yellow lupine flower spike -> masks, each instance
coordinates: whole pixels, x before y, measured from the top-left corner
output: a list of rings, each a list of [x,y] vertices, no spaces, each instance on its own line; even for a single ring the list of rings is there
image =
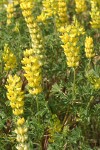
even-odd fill
[[[4,70],[7,71],[14,69],[17,65],[17,61],[15,55],[12,53],[7,44],[5,44],[4,49],[3,56],[3,60],[5,64]]]
[[[17,126],[15,130],[16,135],[16,139],[18,143],[16,147],[17,150],[28,150],[29,148],[28,144],[27,143],[28,137],[27,133],[28,129],[25,124],[25,120],[22,116],[24,112],[24,92],[20,89],[22,89],[22,82],[20,78],[21,77],[16,76],[18,75],[11,76],[13,75],[9,75],[7,81],[7,86],[6,84],[7,92],[7,97],[10,101],[10,105],[12,109],[13,114],[15,115],[17,119],[16,124]]]
[[[18,150],[23,150],[21,149],[26,150],[30,149],[29,148],[28,144],[27,143],[28,137],[27,133],[28,129],[25,125],[26,124],[22,121],[23,122],[19,122],[22,124],[19,124],[17,128],[15,130],[16,136],[17,134],[16,139],[18,143],[16,147],[17,149]]]
[[[92,37],[86,37],[85,44],[85,53],[87,58],[91,58],[95,55],[94,50],[93,40]]]
[[[30,35],[32,43],[32,49],[33,47],[32,53],[37,54],[38,56],[38,53],[41,58],[42,58],[42,54],[44,51],[43,47],[43,43],[40,29],[39,28],[38,24],[34,18],[33,13],[32,15],[32,10],[34,6],[32,1],[31,0],[23,1],[25,0],[20,0],[20,5],[22,12],[23,15],[25,19],[27,26],[29,30]],[[26,53],[28,53],[27,50]]]
[[[87,7],[86,5],[86,1],[84,0],[75,0],[76,8],[76,12],[79,13],[86,11]]]
[[[91,0],[91,13],[90,11],[91,19],[90,23],[92,27],[92,28],[96,29],[100,28],[100,2],[99,0],[99,4],[98,6],[98,2],[93,0]]]
[[[43,0],[42,4],[43,6],[42,12],[37,18],[38,21],[42,21],[43,22],[47,19],[53,15],[52,6],[51,4],[54,4],[52,3],[54,2],[51,3],[51,1],[52,0]]]
[[[11,75],[10,74],[7,80],[7,86],[6,84],[7,92],[7,96],[10,101],[10,104],[13,110],[13,114],[17,116],[23,114],[24,111],[23,110],[24,100],[23,102],[24,94],[21,90],[22,86],[22,81],[21,83],[20,77],[19,77],[16,75],[13,76]]]
[[[28,82],[29,90],[30,94],[36,95],[42,92],[42,88],[41,83],[42,79],[41,74],[41,68],[42,64],[39,56],[37,55],[33,55],[31,54],[32,50],[33,49],[28,49],[30,50],[26,50],[24,53],[24,57],[22,61],[23,67],[21,68],[23,68],[25,72],[24,76],[25,76]]]
[[[61,23],[66,23],[66,22],[68,19],[67,12],[67,8],[66,1],[64,0],[58,0],[58,13],[59,19]]]
[[[60,30],[61,33],[63,33],[61,37],[60,35],[60,37],[63,43],[62,47],[63,47],[65,55],[66,55],[66,58],[68,67],[77,67],[79,65],[79,61],[80,57],[79,55],[80,47],[77,45],[79,38],[80,35],[86,33],[84,32],[84,28],[82,28],[77,22],[72,23],[74,24],[68,25],[63,29]]]
[[[15,11],[14,7],[14,3],[12,2],[10,3],[8,3],[7,8],[7,25],[10,25],[12,21],[11,21],[14,16],[14,9]]]

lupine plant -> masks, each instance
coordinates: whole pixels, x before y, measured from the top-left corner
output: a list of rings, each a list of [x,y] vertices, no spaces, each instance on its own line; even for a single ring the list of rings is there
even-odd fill
[[[0,150],[100,150],[100,0],[0,0]]]

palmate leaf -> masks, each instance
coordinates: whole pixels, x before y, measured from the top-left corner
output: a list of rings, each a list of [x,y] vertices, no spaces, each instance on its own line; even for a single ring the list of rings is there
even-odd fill
[[[56,93],[61,92],[61,90],[62,86],[59,86],[56,82],[52,87],[51,91],[52,93]]]

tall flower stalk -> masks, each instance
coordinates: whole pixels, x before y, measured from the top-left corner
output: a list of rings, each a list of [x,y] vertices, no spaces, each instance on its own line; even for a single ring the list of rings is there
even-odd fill
[[[25,0],[20,0],[20,5],[24,19],[25,19],[28,29],[29,29],[29,33],[31,38],[31,48],[25,50],[24,53],[24,57],[22,61],[21,60],[23,67],[21,68],[23,68],[25,73],[24,74],[28,82],[28,85],[27,85],[29,93],[35,96],[41,93],[42,91],[42,68],[43,62],[44,48],[43,43],[42,36],[38,23],[32,13],[32,11],[34,3],[30,0],[24,1]],[[38,99],[39,98],[35,97],[36,98],[37,110],[38,108]]]
[[[31,0],[23,1],[25,0],[20,0],[20,5],[22,12],[23,15],[25,19],[27,26],[28,27],[31,39],[32,46],[34,55],[37,55],[41,57],[42,59],[42,54],[44,51],[43,46],[43,42],[41,32],[39,28],[38,24],[32,13],[32,9],[34,8],[34,4]]]
[[[8,98],[10,102],[10,106],[11,106],[14,117],[16,117],[16,121],[17,120],[15,124],[16,124],[16,130],[15,128],[16,138],[17,143],[18,141],[17,147],[16,145],[17,150],[28,150],[28,144],[27,142],[28,138],[27,131],[28,129],[25,124],[25,119],[23,118],[24,110],[24,93],[21,89],[22,87],[22,83],[20,77],[16,76],[18,75],[11,76],[13,75],[9,75],[8,77],[6,86],[7,90],[7,98]]]
[[[60,37],[62,42],[63,42],[62,48],[63,47],[66,58],[66,60],[67,66],[73,69],[73,79],[72,94],[72,98],[74,101],[75,97],[75,69],[79,66],[80,54],[80,46],[79,48],[78,43],[80,35],[85,33],[84,28],[80,25],[76,19],[75,17],[74,20],[72,24],[71,25],[67,25],[67,26],[60,29],[60,31],[62,34]]]

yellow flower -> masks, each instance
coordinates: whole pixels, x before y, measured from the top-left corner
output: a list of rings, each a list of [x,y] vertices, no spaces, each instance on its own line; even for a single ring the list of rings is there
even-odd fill
[[[37,16],[37,21],[42,22],[40,21],[44,22],[46,20],[46,16],[45,13],[43,13],[39,16]]]
[[[79,13],[86,11],[87,8],[85,0],[80,1],[82,0],[75,0],[76,8],[76,12]]]
[[[58,9],[57,5],[58,6],[57,2],[59,1],[57,0],[43,0],[42,2],[42,6],[43,5],[41,14],[37,17],[37,21],[41,22],[41,21],[45,23],[46,20],[51,17],[55,15],[56,13],[57,15],[57,7]]]
[[[19,144],[16,146],[20,145],[24,144],[22,145],[25,146],[25,143],[28,139],[28,135],[27,134],[28,128],[24,125],[22,123],[23,123],[24,119],[23,121],[22,118],[20,123],[21,123],[20,125],[22,124],[22,125],[23,126],[18,126],[15,130],[16,135],[17,133],[16,139]],[[19,122],[18,121],[18,123],[19,123]]]
[[[17,121],[17,125],[20,126],[18,125],[23,125],[25,123],[25,119],[22,117],[23,118],[19,118]]]
[[[29,148],[28,144],[22,143],[20,144],[19,144],[16,146],[17,150],[29,150]]]
[[[71,30],[69,33],[65,33],[65,35],[61,36],[62,41],[64,41],[64,45],[61,46],[64,48],[64,52],[66,56],[67,60],[67,65],[70,67],[77,67],[79,64],[79,47],[77,47],[77,41],[78,41],[76,37],[76,34],[74,34],[74,36],[70,36],[73,35],[73,34],[73,30],[71,34]],[[66,38],[67,36],[67,40]]]
[[[66,1],[64,0],[58,0],[58,14],[60,23],[65,23],[66,23],[66,22],[68,19],[67,12],[67,8]],[[65,24],[63,24],[63,25],[64,25]]]
[[[5,65],[4,70],[7,71],[14,69],[17,65],[17,61],[15,56],[10,50],[7,44],[5,44],[4,49],[3,56],[3,60],[5,63]]]
[[[94,28],[97,29],[95,28],[100,28],[100,1],[99,1],[99,6],[97,1],[96,1],[91,0],[91,13],[90,11],[91,19],[90,23],[93,29]]]
[[[40,54],[41,59],[43,57],[41,57],[44,50],[43,49],[43,43],[42,38],[38,24],[34,17],[32,13],[34,12],[32,12],[33,6],[33,2],[29,0],[24,1],[20,0],[20,5],[22,12],[23,16],[24,16],[27,26],[29,30],[30,35],[32,43],[32,47],[34,50],[32,53],[34,52],[34,54]],[[37,36],[38,35],[40,36]]]
[[[42,79],[41,74],[41,68],[42,64],[40,60],[40,57],[38,55],[36,56],[33,55],[32,57],[31,50],[30,48],[29,53],[27,49],[24,53],[24,57],[22,61],[22,64],[25,65],[21,68],[23,68],[25,72],[24,76],[25,76],[28,82],[29,90],[30,93],[32,94],[36,94],[36,95],[40,93],[41,93],[42,89],[41,84]]]
[[[22,135],[26,133],[28,130],[26,127],[20,127],[22,126],[18,127],[19,128],[15,129],[15,133],[18,134]]]
[[[88,36],[90,37],[86,37],[85,44],[85,50],[86,56],[87,58],[91,58],[95,55],[93,45],[93,41],[92,37]]]
[[[19,101],[21,102],[17,101],[19,102],[10,102],[10,104],[12,108],[17,108],[25,106],[24,105],[24,101]]]
[[[79,64],[80,56],[79,58],[79,53],[80,49],[78,45],[79,37],[80,35],[85,33],[84,28],[80,25],[76,19],[75,17],[74,20],[72,24],[71,25],[67,25],[66,27],[61,29],[60,31],[62,34],[60,37],[63,43],[63,45],[60,45],[63,47],[64,51],[67,61],[68,68],[69,67],[77,67]]]
[[[14,6],[18,5],[19,4],[19,0],[14,0]]]
[[[30,94],[35,95],[36,95],[42,92],[42,87],[38,87],[36,88],[35,88],[31,90],[29,90]]]
[[[26,135],[20,135],[18,134],[16,138],[17,142],[22,143],[24,143],[28,138],[28,136]]]
[[[13,109],[13,114],[17,116],[18,116],[24,113],[23,107],[19,108],[17,108]]]
[[[7,8],[7,24],[8,26],[11,22],[11,20],[14,16],[14,12],[15,8],[14,10],[14,4],[12,3],[8,3]]]
[[[9,75],[7,81],[7,86],[6,84],[7,92],[7,97],[10,101],[10,104],[13,110],[13,114],[18,116],[19,115],[23,114],[24,110],[23,109],[24,104],[23,97],[24,99],[24,94],[21,90],[22,86],[22,81],[21,83],[20,77],[16,76],[18,75],[11,76],[13,75]]]

